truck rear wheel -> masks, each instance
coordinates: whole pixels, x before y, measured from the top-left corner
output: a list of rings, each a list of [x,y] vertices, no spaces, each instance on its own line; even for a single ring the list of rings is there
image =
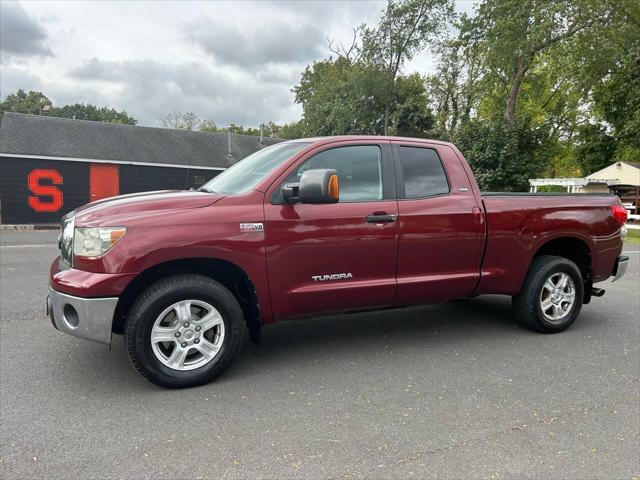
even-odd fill
[[[580,312],[584,296],[584,285],[581,273],[576,264],[563,257],[544,255],[534,259],[527,275],[521,292],[513,298],[513,309],[518,322],[524,326],[545,333],[555,333],[567,329],[576,319]]]
[[[125,339],[130,360],[140,374],[155,384],[169,388],[183,388],[205,384],[220,376],[231,364],[242,343],[245,324],[241,308],[233,294],[219,283],[205,276],[190,274],[181,274],[165,278],[152,285],[139,296],[132,307],[126,324]]]

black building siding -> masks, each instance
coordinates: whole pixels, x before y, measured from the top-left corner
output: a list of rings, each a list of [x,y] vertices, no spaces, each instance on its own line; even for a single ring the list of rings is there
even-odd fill
[[[52,159],[34,159],[2,156],[0,160],[0,221],[4,224],[33,224],[37,225],[56,224],[64,214],[90,201],[90,161],[67,161]],[[119,171],[119,190],[121,194],[153,190],[178,189],[187,189],[200,184],[221,172],[217,170],[183,167],[155,166],[123,164],[117,164]]]
[[[120,165],[120,194],[163,189],[182,190],[186,190],[195,186],[199,186],[221,172],[218,170],[209,170],[190,168],[162,167],[157,166],[135,165]]]
[[[74,208],[87,202],[89,197],[89,164],[80,162],[66,162],[4,157],[0,157],[0,200],[1,204],[0,217],[3,224],[51,224],[59,222],[61,216]],[[43,205],[54,203],[54,198],[50,195],[37,195],[29,189],[29,174],[37,170],[58,172],[64,181],[58,185],[53,185],[52,181],[46,178],[40,178],[39,184],[45,186],[55,186],[62,194],[62,203],[56,211],[36,211],[29,203],[29,197],[37,197]]]

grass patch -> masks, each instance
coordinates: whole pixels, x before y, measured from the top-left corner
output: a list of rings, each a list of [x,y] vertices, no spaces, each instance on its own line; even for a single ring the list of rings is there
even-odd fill
[[[625,243],[636,244],[640,244],[640,229],[627,229],[627,234],[624,240]]]

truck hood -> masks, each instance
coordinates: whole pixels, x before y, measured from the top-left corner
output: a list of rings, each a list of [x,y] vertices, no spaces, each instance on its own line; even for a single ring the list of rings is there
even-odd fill
[[[83,223],[91,223],[109,217],[128,215],[132,215],[170,210],[179,210],[205,207],[214,204],[224,196],[205,192],[192,191],[166,190],[129,194],[107,198],[90,203],[76,209],[76,219]]]

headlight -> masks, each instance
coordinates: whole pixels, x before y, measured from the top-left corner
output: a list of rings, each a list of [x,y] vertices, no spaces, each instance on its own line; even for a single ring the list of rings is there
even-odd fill
[[[110,249],[126,234],[126,227],[103,227],[83,228],[79,227],[75,229],[74,244],[74,255],[86,257],[96,257],[104,254]]]

